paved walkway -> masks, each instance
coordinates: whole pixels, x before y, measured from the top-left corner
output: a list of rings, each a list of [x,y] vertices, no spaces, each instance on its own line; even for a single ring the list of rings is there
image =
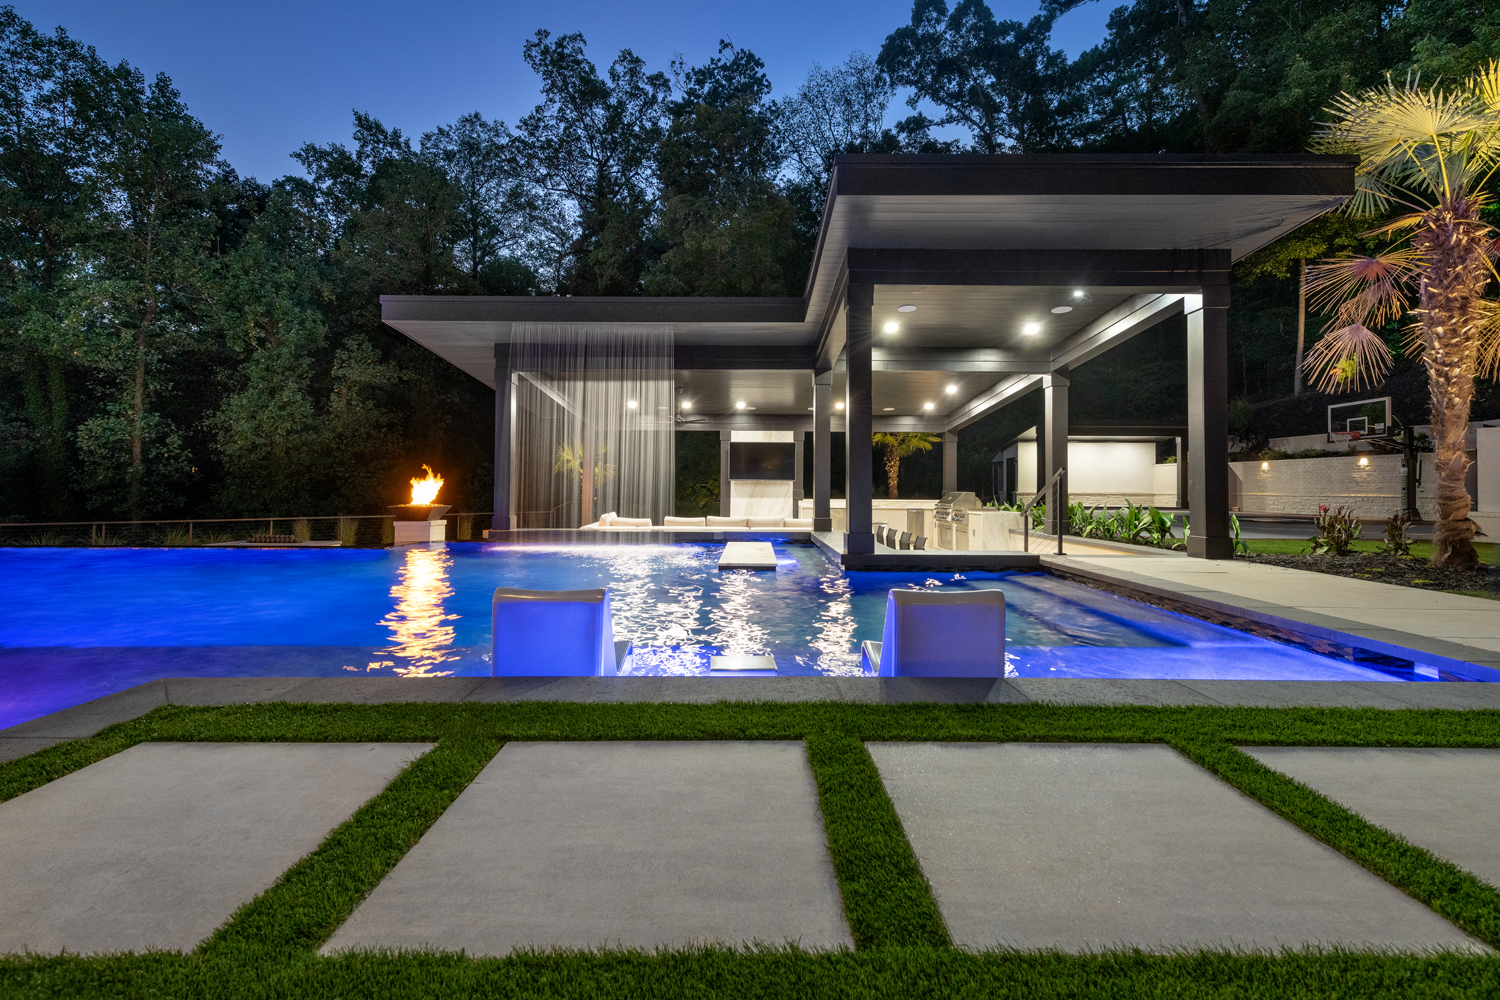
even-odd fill
[[[1202,560],[1167,552],[1144,554],[1042,556],[1042,565],[1054,572],[1135,591],[1340,642],[1408,658],[1413,652],[1435,667],[1469,673],[1485,680],[1500,680],[1500,602],[1254,563],[1241,560]]]
[[[377,704],[407,702],[491,702],[529,700],[594,702],[707,703],[725,701],[840,701],[866,703],[1022,703],[1034,701],[1070,705],[1200,705],[1213,706],[1500,709],[1500,684],[1364,682],[1016,678],[1001,680],[971,679],[782,677],[770,678],[653,678],[649,677],[505,678],[284,678],[185,678],[154,681],[0,731],[0,762],[20,757],[64,740],[90,737],[108,725],[133,719],[161,705],[219,705],[282,702]]]
[[[336,932],[324,949],[426,947],[491,956],[528,948],[797,943],[812,950],[852,944],[803,745],[796,741],[512,743],[501,750]],[[868,747],[956,945],[1062,949],[1240,947],[1268,951],[1310,945],[1406,950],[1489,950],[1430,910],[1164,746],[1107,744],[879,744]],[[188,744],[141,744],[0,805],[0,953],[193,948],[429,747],[424,744]],[[1484,878],[1500,871],[1499,751],[1409,751],[1252,748],[1253,754]]]

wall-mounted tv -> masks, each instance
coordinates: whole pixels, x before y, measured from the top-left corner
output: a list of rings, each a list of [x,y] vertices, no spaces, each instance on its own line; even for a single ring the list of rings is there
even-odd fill
[[[781,480],[790,481],[795,479],[795,444],[791,442],[730,442],[730,480]]]

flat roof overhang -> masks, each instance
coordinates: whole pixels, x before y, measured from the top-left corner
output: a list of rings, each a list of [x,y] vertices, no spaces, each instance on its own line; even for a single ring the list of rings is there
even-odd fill
[[[1352,197],[1357,157],[1044,154],[980,156],[851,155],[837,158],[812,266],[801,298],[381,296],[383,321],[492,386],[495,344],[509,342],[513,322],[671,324],[679,376],[700,373],[715,400],[754,391],[770,402],[759,414],[805,415],[807,370],[827,367],[841,342],[840,291],[854,258],[877,274],[875,314],[878,321],[899,304],[918,304],[899,340],[876,341],[876,415],[933,400],[934,371],[962,390],[937,396],[938,411],[918,413],[954,429],[1033,386],[1041,374],[1059,365],[1077,365],[1180,309],[1182,296],[1197,290],[1194,268],[1146,274],[1137,260],[1208,259],[1223,268]],[[1059,291],[1083,282],[1093,289],[1090,302],[1061,317],[1050,310],[1065,301]],[[1046,319],[1043,337],[1018,339],[1015,317],[1033,314]],[[1128,261],[1127,274],[1111,261]]]

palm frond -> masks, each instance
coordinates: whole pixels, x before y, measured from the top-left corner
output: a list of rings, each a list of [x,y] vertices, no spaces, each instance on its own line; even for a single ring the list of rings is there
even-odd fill
[[[1481,377],[1493,379],[1500,376],[1500,304],[1490,302],[1487,316],[1477,332],[1478,350],[1476,368],[1476,374]]]
[[[1402,247],[1371,256],[1355,256],[1323,260],[1309,267],[1307,290],[1310,303],[1321,312],[1336,311],[1341,322],[1349,326],[1382,325],[1405,314],[1408,307],[1409,286],[1419,274],[1423,262],[1422,253],[1410,247]]]
[[[1304,362],[1304,369],[1319,391],[1326,393],[1360,389],[1366,383],[1372,386],[1379,384],[1389,370],[1392,359],[1388,348],[1379,336],[1362,325],[1352,324],[1328,333],[1314,345]]]

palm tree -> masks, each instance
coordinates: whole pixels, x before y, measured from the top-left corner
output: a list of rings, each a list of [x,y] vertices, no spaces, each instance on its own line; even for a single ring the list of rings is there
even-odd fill
[[[930,451],[933,444],[941,440],[940,436],[928,433],[912,432],[894,432],[873,434],[873,445],[885,448],[885,463],[888,486],[888,499],[898,499],[898,483],[900,463],[901,459],[916,453]]]
[[[1495,229],[1480,216],[1494,197],[1485,189],[1500,164],[1500,64],[1500,60],[1452,89],[1420,88],[1415,80],[1337,98],[1328,110],[1333,117],[1315,137],[1314,152],[1358,153],[1357,192],[1344,210],[1361,216],[1406,212],[1365,235],[1397,237],[1381,254],[1324,261],[1312,269],[1309,290],[1318,305],[1335,310],[1327,332],[1306,358],[1305,368],[1323,392],[1377,384],[1389,369],[1391,356],[1381,336],[1371,331],[1410,314],[1415,321],[1406,329],[1405,350],[1420,353],[1429,377],[1432,437],[1435,444],[1439,517],[1435,527],[1432,562],[1439,567],[1472,568],[1478,565],[1465,476],[1470,463],[1464,449],[1475,376],[1500,372],[1500,303],[1486,296],[1500,251]]]

